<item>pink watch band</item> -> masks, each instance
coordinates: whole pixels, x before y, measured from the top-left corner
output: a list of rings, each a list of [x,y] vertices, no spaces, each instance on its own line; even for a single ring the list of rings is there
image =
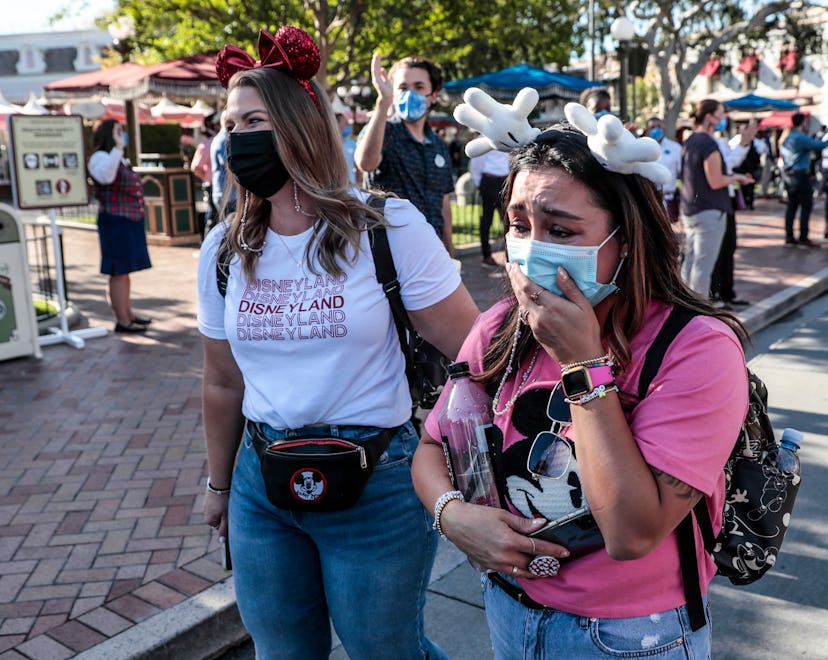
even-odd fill
[[[608,385],[613,383],[614,379],[611,367],[607,365],[599,365],[597,366],[590,366],[588,367],[590,379],[594,389],[602,385]]]

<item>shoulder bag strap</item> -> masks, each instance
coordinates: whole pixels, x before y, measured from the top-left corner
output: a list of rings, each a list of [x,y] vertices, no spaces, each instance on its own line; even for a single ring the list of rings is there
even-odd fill
[[[703,628],[706,622],[700,585],[698,565],[695,549],[695,530],[691,512],[676,527],[680,564],[691,627],[693,631]],[[639,379],[638,388],[639,400],[644,399],[650,384],[655,376],[671,343],[695,314],[691,312],[674,307],[667,318],[647,352]],[[696,505],[696,513],[703,510],[703,515],[712,538],[712,528],[707,510],[706,502],[704,498]]]
[[[369,231],[369,241],[375,266],[377,280],[382,286],[390,306],[401,349],[405,359],[405,367],[410,386],[412,382],[414,367],[414,346],[411,340],[413,333],[413,328],[401,297],[400,284],[397,278],[397,273],[388,241],[386,226],[377,226]],[[369,206],[383,213],[385,205],[385,198],[373,196],[368,199]]]

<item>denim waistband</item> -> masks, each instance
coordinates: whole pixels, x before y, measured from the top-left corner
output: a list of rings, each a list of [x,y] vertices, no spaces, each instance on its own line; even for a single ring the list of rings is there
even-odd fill
[[[363,425],[312,424],[301,427],[284,429],[278,429],[263,422],[257,422],[247,419],[246,423],[253,437],[266,441],[272,441],[296,438],[321,438],[330,437],[350,440],[356,442],[369,440],[387,431],[391,431],[393,436],[401,427],[390,429],[375,426]]]

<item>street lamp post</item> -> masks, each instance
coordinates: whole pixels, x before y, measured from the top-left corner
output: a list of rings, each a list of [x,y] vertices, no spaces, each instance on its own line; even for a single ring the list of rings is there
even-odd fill
[[[613,21],[610,30],[612,37],[618,42],[620,59],[619,98],[620,117],[622,121],[627,121],[627,98],[629,45],[635,34],[634,25],[627,17],[621,16]]]
[[[135,36],[135,24],[131,16],[124,15],[119,17],[107,28],[112,40],[112,46],[121,56],[122,63],[129,61],[129,56],[133,49],[133,40]],[[136,108],[132,99],[125,99],[125,114],[127,133],[129,137],[129,142],[127,146],[127,157],[133,166],[138,165],[138,158],[140,142],[140,127],[137,118]]]

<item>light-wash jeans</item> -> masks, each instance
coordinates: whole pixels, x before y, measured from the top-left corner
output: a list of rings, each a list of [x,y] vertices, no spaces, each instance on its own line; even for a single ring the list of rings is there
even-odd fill
[[[423,606],[438,539],[428,515],[415,493],[409,468],[418,439],[409,422],[395,435],[387,451],[381,456],[361,498],[353,508],[339,512],[301,513],[276,509],[267,499],[258,456],[249,435],[245,435],[232,481],[229,516],[229,538],[237,600],[244,624],[254,640],[258,660],[315,660],[329,657],[331,645],[329,615],[349,657],[362,659],[401,658],[445,659],[444,653],[424,636]],[[328,426],[302,429],[309,435],[364,440],[377,435],[380,429],[360,426]],[[285,433],[265,427],[263,431],[272,440],[285,437]]]
[[[684,232],[684,256],[681,268],[682,278],[689,287],[705,298],[709,297],[712,275],[720,250],[726,227],[726,213],[718,210],[709,210],[693,215],[681,215]]]
[[[625,618],[600,618],[580,616],[554,610],[532,610],[519,603],[494,584],[484,575],[482,579],[486,614],[492,640],[495,660],[544,660],[548,659],[575,660],[592,660],[596,658],[635,658],[681,660],[705,660],[711,657],[711,624],[707,599],[703,598],[707,625],[695,632],[691,630],[686,606],[644,616]]]

